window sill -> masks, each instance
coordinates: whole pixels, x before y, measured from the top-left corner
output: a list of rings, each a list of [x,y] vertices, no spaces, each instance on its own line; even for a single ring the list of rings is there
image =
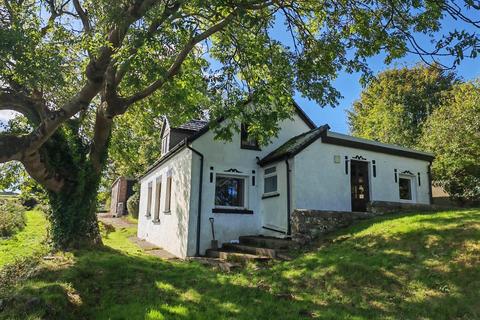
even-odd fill
[[[160,224],[160,219],[155,219],[151,221],[154,223],[152,224]]]
[[[167,210],[162,212],[165,214],[170,215],[171,214],[171,210]]]
[[[216,213],[231,214],[252,214],[254,213],[253,210],[244,209],[240,209],[222,208],[213,208],[212,211],[212,213]]]
[[[148,219],[151,218],[151,214],[147,214],[145,217]]]
[[[241,145],[241,149],[244,149],[257,151],[261,151],[261,148],[257,146]]]
[[[262,195],[262,199],[266,199],[280,196],[280,195],[277,191],[276,193],[272,193],[264,194]]]
[[[399,203],[416,203],[416,200],[412,200],[414,199],[410,200],[404,199],[399,199]]]

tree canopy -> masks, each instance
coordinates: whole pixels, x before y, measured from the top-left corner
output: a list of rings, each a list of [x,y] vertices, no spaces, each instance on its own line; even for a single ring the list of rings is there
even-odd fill
[[[123,139],[148,113],[169,115],[173,122],[207,113],[212,118],[223,117],[230,120],[215,128],[218,136],[228,140],[237,129],[239,122],[249,122],[249,132],[265,144],[278,130],[278,121],[292,116],[292,95],[297,92],[323,106],[336,103],[340,95],[332,83],[339,71],[362,72],[365,78],[371,76],[366,59],[383,51],[387,63],[410,52],[414,52],[433,61],[444,55],[455,55],[454,65],[466,56],[476,57],[479,47],[476,31],[452,30],[442,37],[438,37],[442,20],[448,16],[478,28],[475,16],[480,5],[475,1],[465,0],[460,7],[457,1],[401,0],[351,1],[217,0],[213,1],[153,0],[0,0],[0,110],[15,110],[27,121],[24,128],[11,127],[0,135],[0,163],[19,161],[28,173],[49,192],[53,238],[58,245],[67,246],[82,238],[98,241],[98,232],[94,213],[96,192],[108,155],[108,147],[111,139]],[[288,46],[272,37],[272,29],[280,23],[294,44]],[[422,33],[437,43],[431,51],[422,48],[415,37]],[[146,121],[133,138],[140,139],[148,132],[151,121]],[[112,130],[119,134],[112,138]]]
[[[443,97],[456,81],[455,73],[441,70],[438,66],[417,65],[416,67],[410,68],[405,67],[397,69],[386,70],[375,77],[362,93],[360,99],[354,103],[353,109],[349,114],[349,124],[353,135],[408,147],[416,147],[421,136],[423,125],[428,117],[442,102]]]
[[[423,148],[434,153],[436,158],[432,166],[435,182],[441,186],[455,199],[462,201],[478,201],[480,197],[480,164],[478,160],[480,155],[480,82],[474,81],[455,85],[439,108],[435,110],[425,123],[423,135],[420,144]]]

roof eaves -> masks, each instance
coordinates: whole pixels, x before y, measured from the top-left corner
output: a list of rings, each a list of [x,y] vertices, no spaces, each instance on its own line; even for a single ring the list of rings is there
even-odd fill
[[[432,162],[435,157],[434,154],[424,152],[406,148],[394,145],[390,145],[382,143],[375,143],[375,141],[369,141],[365,139],[361,139],[333,132],[328,132],[322,136],[322,142],[325,143],[372,151],[377,152],[394,155],[421,160]]]
[[[141,180],[159,166],[172,157],[184,148],[186,147],[187,143],[186,144],[186,139],[184,139],[176,145],[166,154],[162,156],[152,165],[145,170],[138,178],[138,180]]]
[[[313,121],[303,110],[298,104],[298,103],[293,100],[293,104],[297,111],[301,119],[312,129],[313,129],[317,128],[316,124]]]
[[[263,158],[257,163],[262,167],[271,163],[280,161],[281,160],[285,160],[290,158],[296,155],[302,151],[319,138],[327,131],[331,128],[326,124],[322,126],[301,134],[290,139],[279,147]],[[292,150],[288,150],[285,152],[269,158],[275,151],[283,147],[292,141],[310,133],[315,130],[319,130],[313,136],[309,138],[303,143]]]

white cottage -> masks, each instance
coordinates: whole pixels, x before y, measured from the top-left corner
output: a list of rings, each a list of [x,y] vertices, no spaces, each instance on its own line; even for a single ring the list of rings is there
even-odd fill
[[[203,255],[211,244],[213,224],[216,239],[221,243],[228,242],[244,235],[263,235],[279,237],[288,237],[290,233],[290,216],[294,209],[308,209],[342,211],[365,211],[370,201],[383,201],[396,203],[431,204],[430,164],[433,159],[432,154],[353,137],[330,131],[328,125],[317,127],[296,104],[296,113],[292,119],[281,122],[281,130],[268,146],[260,147],[243,130],[229,142],[216,140],[206,121],[194,120],[176,128],[170,127],[166,121],[162,134],[162,157],[150,167],[140,179],[141,191],[138,236],[165,249],[179,257]]]

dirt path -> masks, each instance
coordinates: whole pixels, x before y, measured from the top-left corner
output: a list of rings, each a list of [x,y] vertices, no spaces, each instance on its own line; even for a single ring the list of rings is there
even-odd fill
[[[131,236],[129,240],[140,247],[144,252],[150,255],[158,257],[162,259],[169,260],[177,259],[177,257],[165,250],[153,244],[139,238],[135,236]],[[128,228],[137,226],[137,224],[128,220],[123,217],[115,218],[107,213],[99,213],[98,216],[99,221],[116,229]]]

